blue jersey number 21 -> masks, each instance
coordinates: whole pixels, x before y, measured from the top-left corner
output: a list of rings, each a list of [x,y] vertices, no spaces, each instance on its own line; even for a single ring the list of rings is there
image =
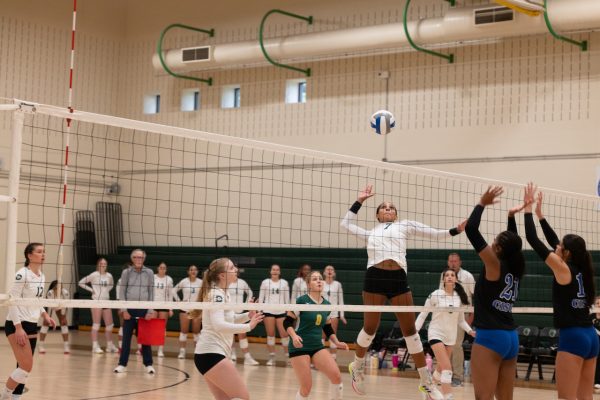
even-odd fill
[[[509,301],[516,301],[518,294],[519,279],[515,279],[513,275],[509,273],[505,277],[505,281],[506,285],[499,297],[502,299]]]

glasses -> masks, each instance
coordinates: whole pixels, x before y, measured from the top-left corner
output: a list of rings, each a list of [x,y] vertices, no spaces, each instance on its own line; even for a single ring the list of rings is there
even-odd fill
[[[144,256],[134,256],[131,258],[136,259],[144,259]]]

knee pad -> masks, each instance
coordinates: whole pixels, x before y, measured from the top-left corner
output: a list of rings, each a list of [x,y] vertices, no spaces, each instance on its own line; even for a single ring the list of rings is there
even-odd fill
[[[337,346],[331,341],[330,340],[329,348],[333,350],[337,349]]]
[[[29,373],[29,372],[24,370],[20,368],[16,368],[11,374],[10,377],[12,379],[16,382],[20,384],[25,384],[27,380]]]
[[[340,384],[330,384],[329,391],[329,398],[333,400],[338,400],[342,399],[343,389],[343,383],[338,383]]]
[[[92,327],[92,331],[98,332],[100,329],[100,324],[98,323],[93,323]]]
[[[187,340],[187,334],[185,333],[180,332],[179,337],[179,341],[182,342],[186,342]]]
[[[418,333],[415,334],[410,336],[405,337],[406,346],[409,353],[410,354],[417,354],[423,352],[423,346],[421,340],[421,339]]]
[[[49,326],[42,326],[40,329],[40,333],[45,334],[47,334],[49,330]]]
[[[452,370],[442,370],[440,382],[443,384],[451,384],[452,382],[452,378],[453,374]]]
[[[63,334],[67,334],[69,333],[69,329],[68,326],[64,325],[62,326],[61,327],[61,333]]]
[[[109,324],[111,325],[106,325],[105,328],[105,332],[110,332],[112,335],[113,327],[114,329],[114,324]]]
[[[199,338],[199,334],[193,334],[193,338],[194,342],[198,342]]]
[[[275,344],[275,337],[273,336],[267,336],[267,345],[270,346],[274,346]]]
[[[245,338],[239,340],[239,345],[241,349],[247,349],[249,347],[248,340],[249,339]]]
[[[289,337],[284,337],[286,338],[281,338],[281,343],[283,347],[288,347],[289,345],[289,339],[290,341]]]
[[[118,331],[118,335],[121,336],[123,336],[123,329],[121,326]]]
[[[365,332],[364,327],[360,332],[357,338],[356,343],[361,347],[365,348],[369,348],[375,336],[376,335],[370,335]]]

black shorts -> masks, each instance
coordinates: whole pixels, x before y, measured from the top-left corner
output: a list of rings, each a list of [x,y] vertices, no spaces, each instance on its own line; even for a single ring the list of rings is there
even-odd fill
[[[408,285],[406,272],[402,268],[397,270],[387,270],[375,267],[371,267],[367,269],[364,283],[363,290],[369,293],[385,295],[389,299],[412,291]]]
[[[224,359],[226,358],[224,355],[216,353],[205,353],[201,354],[194,354],[194,362],[199,372],[203,375],[205,374],[216,365]]]
[[[286,316],[286,313],[278,314],[266,313],[267,312],[263,313],[264,318],[271,317],[278,319],[287,317]]]
[[[432,346],[436,344],[440,343],[445,345],[441,340],[437,339],[433,339],[428,341],[429,345]]]
[[[25,321],[21,321],[21,325],[27,335],[36,335],[39,329],[36,323]],[[7,337],[15,333],[16,332],[16,328],[13,322],[14,321],[6,320],[5,325],[5,333]]]
[[[290,352],[289,353],[289,358],[290,358],[307,355],[311,358],[317,353],[320,351],[325,349],[325,347],[321,347],[321,348],[313,350],[301,350]]]

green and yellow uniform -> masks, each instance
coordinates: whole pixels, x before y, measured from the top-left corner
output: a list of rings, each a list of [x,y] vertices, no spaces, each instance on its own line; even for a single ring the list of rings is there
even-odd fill
[[[300,352],[307,352],[314,353],[324,348],[322,341],[323,328],[327,322],[330,312],[328,311],[301,311],[297,316],[299,321],[297,324],[296,334],[302,338],[303,347],[298,349],[293,346],[293,341],[289,341],[289,353]],[[307,294],[297,297],[296,304],[318,304]],[[328,305],[330,304],[327,300],[323,299],[322,304]]]

